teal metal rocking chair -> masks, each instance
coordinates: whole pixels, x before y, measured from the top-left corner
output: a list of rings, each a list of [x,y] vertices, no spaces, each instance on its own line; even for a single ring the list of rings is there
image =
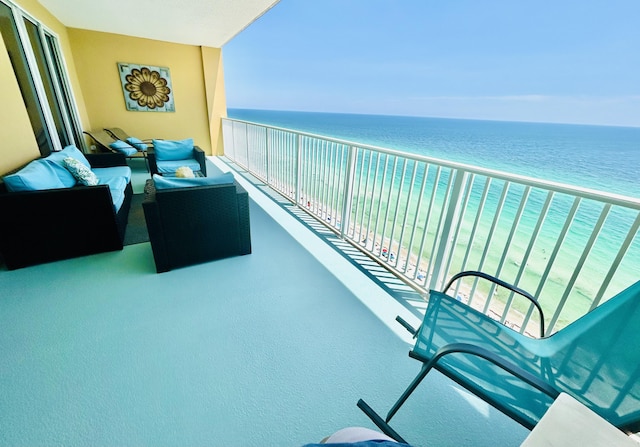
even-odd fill
[[[416,330],[398,317],[398,321],[414,334],[416,342],[409,355],[423,363],[421,370],[391,409],[384,420],[362,398],[357,405],[383,432],[401,442],[406,442],[389,424],[391,419],[431,370],[436,369],[527,428],[532,429],[561,392],[569,394],[621,430],[636,433],[640,428],[640,281],[626,289],[574,322],[550,336],[544,337],[544,316],[536,300],[525,292],[488,275],[478,272],[463,272],[454,276],[445,287],[445,293],[455,281],[464,276],[481,276],[530,299],[540,313],[542,338],[536,339],[521,334],[442,292],[431,291],[427,309],[421,326]]]

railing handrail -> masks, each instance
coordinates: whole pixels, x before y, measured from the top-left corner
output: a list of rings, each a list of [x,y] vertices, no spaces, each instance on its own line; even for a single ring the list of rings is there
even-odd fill
[[[259,123],[231,118],[222,118],[225,120],[253,125],[261,127],[295,134],[307,137],[320,139],[334,143],[375,151],[389,155],[407,158],[416,161],[434,164],[479,175],[491,177],[506,181],[549,190],[556,192],[578,196],[582,198],[608,203],[618,206],[628,207],[640,210],[640,198],[605,192],[593,189],[516,174],[466,164],[387,148],[340,139],[332,137]]]

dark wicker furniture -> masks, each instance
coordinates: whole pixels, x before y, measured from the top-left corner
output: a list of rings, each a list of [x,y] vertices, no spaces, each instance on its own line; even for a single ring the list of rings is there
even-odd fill
[[[193,158],[199,163],[200,167],[200,171],[204,177],[207,175],[206,164],[206,160],[205,153],[199,146],[194,146],[193,154]],[[155,174],[163,175],[158,171],[157,161],[154,150],[151,146],[147,152],[147,156],[151,177]]]
[[[132,196],[132,187],[130,182],[126,188],[124,201],[116,215],[108,185],[86,186],[79,185],[69,188],[19,192],[8,192],[4,183],[0,179],[0,252],[9,270],[37,264],[103,252],[122,249]],[[89,154],[85,155],[93,168],[128,165],[123,154]],[[18,171],[21,167],[10,173]]]
[[[202,186],[183,188],[156,190],[151,179],[146,182],[143,207],[156,267],[158,274],[176,268],[223,258],[251,253],[250,221],[248,194],[239,184]]]

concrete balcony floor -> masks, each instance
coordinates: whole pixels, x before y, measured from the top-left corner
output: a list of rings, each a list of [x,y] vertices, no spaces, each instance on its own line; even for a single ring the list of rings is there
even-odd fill
[[[355,405],[360,397],[384,415],[421,366],[407,356],[410,346],[407,332],[392,321],[399,312],[416,319],[406,308],[282,208],[238,175],[251,195],[252,254],[156,274],[149,242],[128,246],[122,250],[10,271],[0,270],[0,445],[189,446],[297,446],[316,441],[345,426],[375,427]],[[391,423],[414,446],[518,446],[529,432],[436,372],[432,372]],[[138,191],[146,173],[136,173]],[[212,161],[227,170],[218,159]]]

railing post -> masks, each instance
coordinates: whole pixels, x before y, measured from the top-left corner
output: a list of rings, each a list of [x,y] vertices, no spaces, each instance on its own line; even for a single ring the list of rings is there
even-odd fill
[[[456,175],[445,217],[443,224],[443,228],[439,243],[435,252],[435,257],[432,263],[434,266],[428,289],[437,289],[439,284],[443,283],[447,273],[445,266],[449,264],[445,261],[445,254],[449,251],[451,235],[452,231],[455,226],[454,221],[458,215],[462,199],[462,193],[463,185],[467,175],[465,171],[459,169],[451,171],[451,175]]]
[[[228,157],[232,159],[229,155],[233,150],[232,146],[233,136],[233,130],[234,122],[223,118],[223,152],[224,156]]]
[[[232,121],[230,123],[230,148],[229,146],[230,152],[228,155],[226,150],[227,148],[227,144],[225,140],[225,155],[229,156],[230,154],[231,158],[231,159],[235,160],[236,158],[235,150],[236,146],[235,141],[235,132],[236,122]]]
[[[269,128],[265,127],[266,152],[265,156],[266,158],[266,177],[267,185],[271,185],[271,173],[270,169],[271,163],[270,164],[271,158],[271,141]]]
[[[345,236],[345,228],[348,228],[353,198],[353,189],[355,180],[356,162],[356,158],[357,154],[355,146],[349,146],[347,170],[347,175],[345,181],[346,182],[344,190],[342,214],[340,232],[340,236],[343,240]]]
[[[294,196],[295,202],[298,206],[300,203],[301,190],[300,190],[302,170],[302,136],[299,134],[297,134],[296,139],[296,143],[295,152],[296,156],[295,165],[295,174]]]
[[[249,125],[245,123],[245,138],[246,158],[246,167],[248,172],[251,172],[250,162],[249,155]]]

